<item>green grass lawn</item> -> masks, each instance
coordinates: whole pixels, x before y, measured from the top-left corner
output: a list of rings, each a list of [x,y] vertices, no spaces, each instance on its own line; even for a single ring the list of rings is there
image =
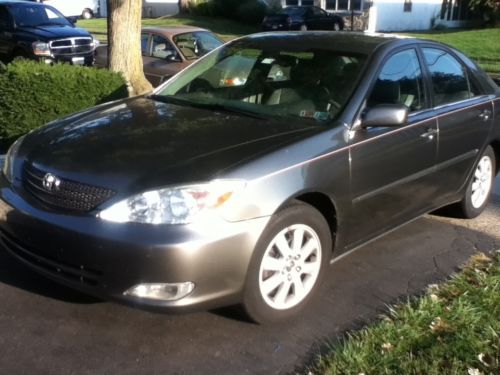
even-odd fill
[[[481,253],[473,256],[461,272],[443,285],[430,287],[426,295],[411,302],[391,308],[389,314],[379,322],[367,328],[349,335],[337,346],[332,348],[332,353],[319,359],[315,367],[310,370],[310,374],[424,374],[429,375],[464,374],[500,374],[500,251],[492,259]]]
[[[208,29],[220,36],[223,40],[228,41],[240,36],[257,32],[259,28],[246,25],[225,19],[208,17],[170,16],[172,17],[164,17],[153,19],[144,19],[142,23],[145,26],[162,26],[162,27],[186,25],[199,27]],[[92,19],[90,20],[79,20],[77,25],[81,27],[85,28],[98,37],[102,42],[107,40],[107,19]]]
[[[433,31],[407,34],[415,37],[429,39],[445,43],[462,51],[477,62],[482,68],[491,73],[500,74],[500,28],[488,28],[490,29],[467,30],[449,30]]]
[[[404,33],[416,37],[430,39],[448,44],[459,49],[475,60],[484,69],[488,72],[500,75],[500,28],[489,28],[491,29],[468,30],[445,30],[414,33]],[[248,34],[258,32],[259,28],[255,26],[244,25],[227,19],[206,17],[188,17],[173,16],[154,19],[143,19],[143,26],[167,26],[188,25],[200,27],[211,30],[220,36],[223,40],[228,41],[237,37]],[[94,19],[90,20],[80,20],[77,25],[87,29],[102,41],[107,41],[107,23],[106,19]]]

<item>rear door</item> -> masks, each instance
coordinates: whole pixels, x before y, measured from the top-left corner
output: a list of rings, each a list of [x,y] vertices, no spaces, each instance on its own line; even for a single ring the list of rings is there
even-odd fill
[[[432,98],[434,114],[437,118],[439,130],[439,145],[437,159],[437,166],[440,177],[439,190],[438,194],[445,200],[457,193],[466,181],[476,159],[486,144],[487,138],[493,123],[493,105],[489,96],[483,94],[481,86],[477,84],[474,77],[456,56],[450,51],[433,46],[425,46],[422,50],[432,89]]]

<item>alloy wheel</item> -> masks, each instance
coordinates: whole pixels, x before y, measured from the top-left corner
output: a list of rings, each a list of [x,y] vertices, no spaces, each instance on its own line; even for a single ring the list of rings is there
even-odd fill
[[[492,162],[489,156],[485,155],[480,160],[474,173],[471,192],[471,203],[474,208],[478,208],[482,206],[488,198],[491,188],[493,179],[492,168]]]
[[[274,309],[283,310],[292,308],[306,298],[313,288],[320,272],[322,252],[321,243],[317,233],[309,226],[302,224],[296,224],[282,230],[272,239],[265,252],[261,262],[259,273],[259,291],[265,303]]]

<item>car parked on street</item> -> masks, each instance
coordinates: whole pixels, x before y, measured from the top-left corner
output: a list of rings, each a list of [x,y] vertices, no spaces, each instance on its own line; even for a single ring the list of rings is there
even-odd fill
[[[214,34],[207,30],[200,28],[186,26],[178,27],[173,26],[171,27],[147,27],[142,29],[141,36],[141,48],[143,59],[144,74],[153,86],[157,86],[201,57],[224,43]],[[103,67],[107,67],[108,60],[107,57],[108,49],[107,45],[102,45],[97,49],[96,56],[96,66]]]
[[[6,63],[17,57],[39,60],[47,63],[64,62],[81,65],[92,65],[94,61],[94,51],[99,42],[85,30],[75,26],[76,19],[68,19],[53,7],[35,2],[0,0],[0,59]]]
[[[450,204],[466,219],[479,215],[488,203],[500,155],[500,88],[460,51],[432,41],[351,33],[315,32],[259,33],[230,42],[196,62],[150,94],[101,105],[51,123],[20,138],[9,149],[0,179],[0,241],[8,251],[28,266],[54,280],[93,295],[166,311],[187,311],[241,304],[249,317],[258,322],[271,322],[295,316],[309,301],[334,260],[417,217]]]
[[[262,25],[262,30],[267,31],[290,30],[332,30],[339,31],[344,29],[344,21],[342,17],[328,12],[316,6],[290,6],[283,9],[277,13],[266,16],[263,20]]]

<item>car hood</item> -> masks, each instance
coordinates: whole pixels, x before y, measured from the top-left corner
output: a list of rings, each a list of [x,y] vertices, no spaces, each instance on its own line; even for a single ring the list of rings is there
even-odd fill
[[[70,37],[88,37],[91,35],[85,30],[77,27],[71,26],[65,26],[56,25],[52,26],[28,27],[18,27],[17,30],[33,36],[37,38],[45,41],[57,39],[62,39]]]
[[[280,122],[227,113],[163,103],[142,97],[130,99],[101,106],[52,123],[29,134],[25,139],[19,153],[20,157],[40,170],[54,173],[63,178],[109,188],[119,192],[131,193],[160,186],[206,181],[221,176],[224,171],[250,159],[302,138],[312,132],[316,132],[324,128],[298,121],[298,125],[286,121]]]

